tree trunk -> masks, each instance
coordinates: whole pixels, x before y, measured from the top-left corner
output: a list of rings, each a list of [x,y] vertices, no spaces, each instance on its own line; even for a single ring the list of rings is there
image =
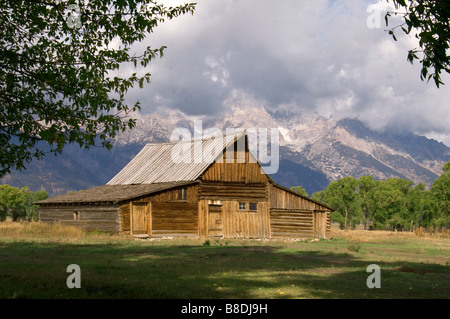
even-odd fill
[[[345,207],[345,221],[344,224],[346,230],[347,228],[347,223],[348,209],[349,208]]]

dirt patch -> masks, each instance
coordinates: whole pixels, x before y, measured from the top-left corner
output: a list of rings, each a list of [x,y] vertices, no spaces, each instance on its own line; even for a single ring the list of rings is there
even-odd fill
[[[426,269],[419,268],[415,268],[403,266],[402,267],[398,267],[391,269],[391,271],[400,272],[414,273],[416,274],[423,275],[427,273],[442,273],[441,271]]]

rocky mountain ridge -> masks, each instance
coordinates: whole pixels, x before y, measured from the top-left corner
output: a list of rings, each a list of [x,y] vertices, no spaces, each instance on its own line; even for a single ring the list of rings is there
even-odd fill
[[[52,196],[72,190],[83,189],[107,183],[147,143],[156,143],[169,141],[172,133],[176,128],[186,128],[193,132],[195,123],[201,123],[203,129],[216,128],[225,133],[227,129],[272,128],[280,129],[280,163],[278,172],[271,176],[276,182],[287,187],[301,185],[311,194],[325,188],[330,181],[346,176],[358,177],[364,175],[371,175],[378,180],[393,177],[408,178],[416,183],[424,183],[429,187],[442,171],[442,167],[450,158],[450,148],[443,144],[425,137],[412,134],[399,134],[373,131],[356,119],[342,119],[326,118],[317,114],[290,110],[280,111],[272,111],[256,104],[233,101],[228,112],[221,116],[190,117],[178,111],[167,111],[146,115],[138,115],[136,127],[117,136],[113,149],[109,151],[97,148],[86,150],[70,145],[60,157],[48,157],[41,161],[33,161],[26,171],[14,172],[4,177],[3,182],[17,187],[29,186],[31,190],[45,189]]]

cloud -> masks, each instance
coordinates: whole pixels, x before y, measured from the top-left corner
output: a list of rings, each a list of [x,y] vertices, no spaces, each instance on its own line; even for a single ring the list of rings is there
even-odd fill
[[[385,4],[379,1],[381,28],[370,28],[368,23],[374,11],[367,10],[374,1],[347,0],[334,1],[320,0],[315,1],[283,0],[199,0],[195,14],[182,16],[162,24],[142,45],[167,46],[164,57],[151,62],[149,70],[152,75],[152,83],[143,90],[131,90],[131,95],[141,100],[144,112],[150,112],[158,107],[181,110],[185,113],[193,115],[212,115],[226,112],[229,106],[225,102],[232,92],[241,91],[259,100],[263,100],[268,107],[275,109],[283,105],[312,110],[326,116],[332,115],[336,118],[352,117],[360,119],[375,129],[396,129],[437,136],[444,140],[450,136],[448,104],[450,92],[446,86],[436,90],[433,83],[426,84],[419,79],[420,64],[412,65],[406,61],[407,51],[417,46],[416,38],[398,34],[398,42],[394,41],[383,28]],[[444,81],[450,83],[448,76]]]

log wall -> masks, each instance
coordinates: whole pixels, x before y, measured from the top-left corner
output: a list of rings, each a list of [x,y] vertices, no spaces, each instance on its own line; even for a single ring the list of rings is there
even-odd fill
[[[275,238],[280,237],[303,238],[329,238],[331,230],[331,216],[330,209],[316,202],[290,192],[281,187],[269,183],[268,192],[268,196],[270,204],[270,215],[271,237]]]
[[[178,200],[178,188],[173,189],[165,191],[138,199],[131,202],[123,203],[120,207],[121,232],[127,234],[131,234],[130,221],[132,217],[130,213],[134,205],[141,203],[148,203],[147,234],[153,237],[167,237],[172,236],[176,237],[183,236],[198,236],[198,215],[197,211],[198,201],[198,185],[195,184],[179,188],[187,188],[187,200]]]
[[[43,222],[59,222],[62,224],[79,227],[88,230],[101,230],[101,231],[117,233],[120,231],[120,226],[121,220],[119,214],[119,205],[113,205],[109,206],[105,205],[63,205],[59,206],[41,206],[39,209],[39,219]]]
[[[151,235],[156,237],[167,236],[173,236],[177,237],[182,236],[198,236],[198,222],[197,203],[178,202],[168,203],[161,202],[159,203],[152,203],[151,208],[151,218],[152,226]]]
[[[229,200],[231,199],[242,200],[267,201],[267,185],[263,183],[247,183],[225,182],[202,182],[199,186],[199,199],[225,200]]]
[[[307,211],[284,209],[270,209],[270,215],[271,237],[274,238],[284,237],[295,238],[314,238],[314,213],[311,211]]]

